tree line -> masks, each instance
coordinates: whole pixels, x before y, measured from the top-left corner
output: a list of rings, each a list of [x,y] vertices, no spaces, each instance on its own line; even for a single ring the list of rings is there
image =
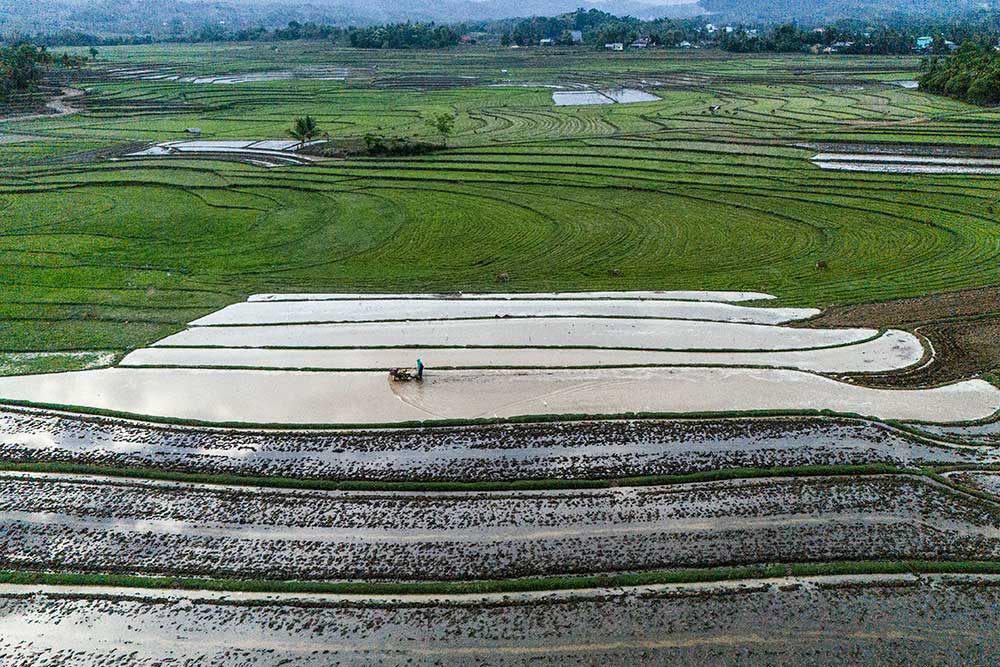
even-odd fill
[[[9,46],[0,46],[0,102],[5,102],[16,96],[34,94],[44,82],[47,71],[53,65],[65,67],[79,67],[85,62],[85,58],[64,53],[60,56],[56,56],[44,47],[28,43],[22,43]],[[96,50],[91,49],[92,55],[96,55]]]
[[[362,28],[350,29],[348,36],[350,46],[357,48],[375,48],[406,49],[411,48],[434,49],[448,48],[459,43],[461,36],[457,31],[448,26],[422,23],[404,23]]]
[[[0,47],[0,102],[5,101],[18,94],[30,94],[35,92],[44,79],[46,69],[53,61],[52,55],[46,50],[29,44],[22,44],[17,46],[7,47]]]
[[[155,42],[176,43],[233,42],[261,42],[311,40],[330,41],[337,45],[359,48],[426,49],[448,48],[459,43],[464,26],[450,26],[416,22],[345,28],[308,22],[290,21],[285,27],[268,30],[262,27],[231,30],[220,24],[207,24],[189,33],[155,40],[149,35],[102,37],[80,32],[63,31],[56,33],[39,33],[29,36],[14,35],[10,38],[15,41],[28,41],[45,46],[109,46],[147,44]]]
[[[920,89],[980,105],[991,105],[1000,104],[1000,53],[987,41],[980,39],[973,39],[965,41],[955,53],[947,57],[933,56],[924,61],[922,68],[923,72],[919,78]]]
[[[489,35],[498,36],[501,46],[514,45],[525,46],[536,45],[543,39],[552,39],[554,44],[569,45],[577,43],[573,38],[573,31],[579,32],[583,44],[600,47],[608,43],[631,43],[641,37],[649,38],[651,44],[674,46],[684,41],[698,40],[705,22],[704,18],[679,20],[667,19],[643,20],[632,17],[621,17],[596,9],[578,10],[557,16],[521,18],[486,22],[480,29]]]
[[[957,43],[981,34],[1000,39],[1000,16],[980,15],[950,22],[900,19],[874,25],[856,20],[806,27],[793,23],[762,25],[718,25],[710,28],[710,17],[644,20],[632,17],[621,17],[595,9],[579,9],[558,16],[517,18],[450,24],[412,22],[356,27],[343,27],[318,23],[291,21],[281,28],[231,28],[219,23],[206,24],[186,34],[171,32],[171,36],[155,40],[149,35],[103,37],[77,32],[63,32],[11,37],[15,41],[22,40],[45,46],[93,46],[143,44],[155,41],[188,43],[317,40],[329,41],[338,46],[379,49],[433,49],[450,48],[465,40],[504,46],[537,46],[542,39],[565,45],[581,44],[600,49],[607,43],[631,43],[643,37],[650,46],[676,47],[685,43],[740,53],[780,53],[817,52],[829,48],[839,53],[878,55],[913,53],[918,37],[929,36],[934,39],[934,52],[943,52],[946,37]]]
[[[918,37],[923,36],[923,32],[915,27],[880,27],[873,29],[848,25],[833,25],[817,29],[805,30],[793,23],[780,25],[758,35],[741,29],[723,34],[718,44],[722,50],[738,53],[797,53],[820,52],[827,48],[839,53],[852,55],[904,55],[914,52]],[[939,32],[932,32],[933,41],[932,48],[937,52],[946,51],[944,35]]]

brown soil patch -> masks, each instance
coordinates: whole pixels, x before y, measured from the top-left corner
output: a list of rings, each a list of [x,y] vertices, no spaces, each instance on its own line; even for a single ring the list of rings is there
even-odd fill
[[[59,94],[45,103],[44,110],[36,113],[16,114],[0,118],[0,122],[4,123],[11,122],[19,122],[60,117],[77,113],[82,110],[71,105],[69,101],[82,98],[86,92],[72,88],[64,88],[59,91]]]
[[[928,366],[914,370],[852,377],[864,385],[881,386],[916,386],[935,385],[978,376],[991,371],[1000,371],[1000,285],[876,303],[834,307],[804,325],[820,327],[904,327],[926,337],[934,347],[935,361]]]

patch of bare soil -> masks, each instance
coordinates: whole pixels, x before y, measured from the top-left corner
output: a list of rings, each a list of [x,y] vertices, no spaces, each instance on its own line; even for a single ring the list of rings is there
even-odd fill
[[[935,385],[978,376],[991,371],[1000,371],[1000,285],[883,302],[834,307],[803,325],[813,327],[906,327],[927,338],[934,348],[934,361],[928,365],[907,371],[868,375],[853,378],[871,386],[918,386]]]
[[[84,97],[85,91],[72,88],[63,88],[56,97],[46,102],[44,106],[45,112],[16,115],[0,118],[0,122],[18,122],[59,117],[74,114],[80,111],[79,107],[73,106],[72,101]]]

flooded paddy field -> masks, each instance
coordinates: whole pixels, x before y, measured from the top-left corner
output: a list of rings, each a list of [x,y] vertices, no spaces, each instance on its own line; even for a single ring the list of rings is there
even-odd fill
[[[134,159],[169,157],[209,157],[235,159],[257,166],[272,167],[307,164],[313,161],[311,157],[298,153],[296,149],[300,148],[304,145],[297,141],[272,139],[251,141],[239,140],[211,140],[179,141],[158,143],[135,152],[126,154],[123,158]]]
[[[944,174],[993,175],[1000,173],[1000,154],[992,147],[979,147],[891,144],[833,144],[826,147],[811,158],[814,165],[826,170],[898,174]]]
[[[335,349],[153,347],[129,353],[118,365],[125,367],[158,366],[236,368],[384,370],[411,365],[418,357],[431,367],[439,369],[496,367],[509,368],[556,368],[643,365],[674,365],[767,366],[833,373],[860,373],[892,371],[914,366],[923,359],[925,352],[917,337],[903,332],[889,331],[875,339],[855,344],[803,351],[753,352],[678,352],[651,350],[605,349],[584,348],[420,347]]]
[[[580,317],[543,317],[513,318],[499,321],[491,316],[484,319],[394,321],[390,326],[380,322],[254,325],[236,326],[196,326],[157,342],[154,346],[275,347],[298,347],[302,348],[434,345],[535,347],[541,346],[673,350],[735,350],[764,351],[806,349],[858,343],[877,337],[879,331],[871,329],[813,329],[691,320],[667,320],[644,318]]]
[[[534,293],[521,292],[501,293],[465,293],[461,292],[436,294],[420,293],[380,294],[370,293],[362,294],[340,293],[268,293],[251,295],[246,302],[320,301],[355,300],[405,300],[409,302],[416,300],[457,300],[461,301],[476,300],[496,301],[523,300],[653,300],[688,301],[725,303],[774,300],[775,296],[758,292],[682,290],[657,290],[653,291],[609,291],[595,292],[591,291]]]
[[[282,69],[228,73],[204,73],[193,75],[189,73],[191,69],[203,70],[203,63],[191,63],[192,67],[186,68],[180,65],[156,65],[141,67],[126,67],[118,66],[106,67],[101,73],[106,79],[125,81],[152,81],[203,84],[233,85],[285,81],[341,81],[370,79],[374,72],[372,68],[329,65],[316,65],[291,69]]]
[[[740,300],[773,298],[760,292],[637,292],[529,293],[523,298],[508,294],[338,295],[260,294],[195,320],[184,330],[125,356],[119,367],[98,373],[69,373],[0,379],[0,396],[15,401],[106,410],[138,416],[222,423],[318,424],[367,424],[525,415],[643,413],[826,409],[890,418],[911,418],[923,394],[877,393],[816,375],[795,375],[796,391],[775,394],[760,388],[783,377],[760,369],[771,368],[835,374],[897,371],[918,365],[929,355],[922,341],[911,332],[853,327],[830,329],[781,326],[819,314],[818,309],[747,307]],[[929,390],[941,405],[928,416],[938,421],[982,418],[1000,407],[1000,399],[986,384],[970,382]],[[418,358],[434,373],[414,386],[390,382],[375,371],[411,366]],[[732,383],[725,391],[682,391],[689,382],[717,388]],[[734,367],[733,374],[721,375],[708,367]],[[523,400],[510,403],[511,382]],[[633,391],[637,382],[650,391]],[[961,394],[969,401],[947,400]]]
[[[951,439],[971,444],[992,445],[1000,443],[1000,420],[991,420],[985,423],[956,425],[924,424],[913,424],[912,427],[928,434],[932,437],[939,437]]]
[[[955,422],[985,419],[1000,409],[1000,391],[981,379],[910,391],[868,388],[840,381],[840,374],[900,371],[934,359],[915,334],[893,329],[791,327],[782,324],[818,315],[817,309],[752,307],[720,301],[750,297],[755,293],[704,293],[707,301],[642,297],[643,293],[602,293],[565,298],[552,294],[520,299],[507,295],[393,297],[385,293],[370,299],[349,295],[262,295],[195,320],[184,330],[128,355],[117,369],[0,379],[0,398],[44,406],[64,406],[143,417],[229,424],[362,425],[576,414],[595,415],[824,410],[879,418]],[[394,382],[379,371],[416,365],[418,358],[430,372],[418,382]]]
[[[611,104],[629,104],[647,102],[656,102],[661,101],[661,97],[639,89],[619,88],[611,88],[603,90],[586,90],[556,91],[552,92],[552,99],[555,106],[585,106]]]
[[[325,432],[261,432],[167,427],[105,419],[88,419],[31,411],[5,410],[0,413],[0,459],[13,462],[42,461],[110,466],[121,468],[156,467],[183,472],[344,480],[349,479],[392,481],[496,481],[518,479],[612,478],[680,474],[738,468],[884,464],[902,467],[929,465],[989,465],[1000,462],[1000,449],[993,447],[969,448],[924,444],[878,423],[829,419],[774,419],[588,422],[422,429]]]
[[[358,579],[457,580],[781,562],[884,560],[994,560],[1000,557],[1000,506],[955,491],[925,477],[904,475],[762,479],[597,490],[477,492],[363,492],[301,491],[6,473],[1,480],[0,519],[5,544],[0,563],[5,569],[282,579]]]
[[[949,478],[959,483],[995,496],[1000,497],[1000,472],[987,470],[981,471],[969,470],[946,473]]]
[[[992,577],[822,577],[541,594],[417,597],[365,601],[350,597],[195,593],[165,591],[0,587],[0,659],[41,667],[133,665],[147,667],[160,664],[276,667],[280,665],[474,665],[503,667],[602,663],[608,665],[667,664],[691,667],[745,661],[750,664],[898,665],[932,663],[943,666],[986,667],[1000,658],[993,611],[1000,603],[1000,590]]]
[[[958,422],[987,418],[1000,409],[1000,392],[985,380],[971,380],[937,388],[913,390],[871,389],[800,371],[778,369],[703,367],[559,369],[497,369],[436,371],[421,382],[395,383],[378,371],[288,371],[192,368],[124,368],[0,378],[0,393],[5,399],[33,404],[111,411],[131,416],[196,421],[202,423],[253,425],[331,425],[356,426],[556,415],[665,415],[767,411],[782,413],[823,410],[886,419]]]
[[[752,307],[716,302],[675,301],[660,299],[528,299],[392,299],[278,301],[257,301],[238,303],[192,322],[191,326],[285,324],[329,322],[368,322],[410,320],[437,320],[500,317],[595,317],[654,318],[761,324],[781,324],[812,317],[821,312],[817,309],[775,308]]]

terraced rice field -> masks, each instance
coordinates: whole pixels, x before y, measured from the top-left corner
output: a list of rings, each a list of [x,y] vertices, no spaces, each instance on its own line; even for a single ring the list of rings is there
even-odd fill
[[[474,493],[355,493],[195,487],[165,483],[6,475],[0,517],[5,533],[5,568],[248,578],[459,580],[775,562],[818,560],[996,559],[1000,552],[1000,511],[957,497],[950,488],[922,478],[898,476],[810,480],[780,478],[632,489]]]
[[[993,175],[1000,174],[1000,160],[971,157],[943,157],[932,155],[882,153],[872,154],[850,153],[820,153],[813,157],[812,161],[821,168],[830,170],[881,173],[900,173]]]
[[[975,629],[991,603],[992,579],[928,579],[871,577],[454,597],[436,588],[441,580],[533,575],[541,587],[562,587],[559,576],[719,564],[894,559],[971,560],[996,558],[1000,503],[968,492],[952,474],[938,480],[896,466],[986,467],[997,461],[997,450],[934,443],[896,429],[850,419],[595,422],[440,430],[266,433],[162,427],[33,411],[4,411],[0,436],[4,466],[23,461],[29,470],[0,473],[0,528],[5,536],[0,568],[74,577],[121,574],[130,587],[96,589],[0,585],[0,654],[15,661],[28,654],[39,664],[112,664],[126,651],[137,665],[170,658],[216,664],[275,664],[286,658],[367,664],[386,655],[418,662],[495,664],[497,654],[513,665],[600,655],[626,665],[635,655],[671,655],[675,661],[696,665],[703,652],[730,656],[735,636],[769,627],[767,645],[749,637],[735,640],[743,651],[796,656],[856,643],[855,654],[878,657],[902,644],[920,656],[947,641],[950,656],[994,656],[992,626]],[[430,579],[428,594],[388,598],[153,591],[134,588],[144,582],[177,586],[183,576],[236,577],[221,586],[259,586],[276,579]],[[150,482],[134,476],[161,470],[298,477],[300,488],[247,486],[242,477]],[[665,477],[610,481],[604,488],[586,482],[636,471],[643,475],[734,470],[732,480],[690,481]],[[536,489],[477,489],[476,481],[540,478]],[[918,608],[936,623],[908,635],[897,616]],[[864,613],[867,631],[845,635],[838,614]],[[373,481],[371,488],[319,488],[319,477]],[[37,461],[79,466],[77,474],[30,472]],[[762,469],[762,478],[750,476],[753,465],[788,465],[791,477]],[[448,490],[425,484],[438,478],[472,485]],[[561,490],[544,480],[559,477],[580,487]],[[418,480],[409,488],[379,487],[394,480]],[[673,619],[668,627],[648,622],[647,614]],[[394,622],[411,630],[402,646]],[[805,602],[818,618],[797,610]],[[863,466],[880,461],[882,474]]]
[[[560,415],[662,414],[824,410],[893,419],[956,422],[990,418],[1000,407],[1000,391],[979,379],[932,389],[906,391],[860,388],[802,370],[820,368],[836,373],[908,368],[924,361],[926,354],[918,338],[902,331],[791,328],[782,325],[815,315],[818,310],[756,307],[723,303],[719,294],[702,301],[647,299],[622,293],[598,298],[536,295],[531,299],[476,297],[333,299],[328,297],[288,299],[257,297],[197,320],[185,331],[126,357],[116,369],[0,379],[0,399],[105,411],[136,416],[215,423],[364,425]],[[409,354],[415,355],[403,364],[424,364],[432,370],[416,382],[396,382],[385,374]]]
[[[195,141],[163,142],[124,156],[124,158],[169,157],[187,156],[215,158],[230,158],[250,165],[268,168],[300,164],[307,164],[313,160],[307,156],[299,154],[297,150],[305,146],[305,142],[272,139],[259,141]]]
[[[723,470],[881,465],[911,469],[928,466],[989,468],[1000,463],[998,445],[968,448],[915,438],[901,431],[874,423],[824,418],[795,418],[760,420],[724,420],[563,422],[513,426],[469,426],[431,429],[263,432],[156,426],[8,408],[0,414],[0,454],[3,460],[20,465],[35,462],[89,466],[106,470],[165,469],[186,473],[242,477],[395,482],[500,482],[512,480],[614,479],[697,474]]]
[[[627,104],[647,102],[656,102],[662,98],[642,90],[622,88],[617,89],[584,91],[557,91],[552,93],[553,103],[557,106],[582,106],[606,104]]]
[[[752,585],[719,584],[657,587],[639,590],[595,590],[552,595],[443,596],[361,601],[348,596],[230,595],[84,589],[85,599],[74,589],[12,586],[0,590],[0,650],[15,659],[30,659],[39,665],[115,665],[127,657],[131,665],[155,665],[166,657],[182,665],[206,661],[225,667],[248,664],[275,666],[291,661],[301,665],[328,665],[332,657],[342,665],[404,664],[425,665],[558,665],[577,662],[632,665],[637,654],[649,661],[700,665],[728,659],[735,652],[751,661],[779,660],[800,664],[813,659],[835,664],[845,653],[870,664],[897,664],[935,655],[939,665],[984,667],[997,648],[991,611],[999,601],[994,578],[917,578],[904,576],[883,578],[817,577],[774,579]],[[421,641],[412,636],[415,626],[421,628]],[[31,642],[15,638],[30,631]]]
[[[527,664],[998,664],[995,615],[1000,567],[1000,393],[990,375],[998,253],[999,114],[914,90],[916,58],[730,56],[714,53],[462,49],[418,54],[338,49],[310,43],[113,46],[71,80],[61,113],[0,124],[0,663],[42,665]],[[407,158],[357,154],[366,134],[438,142],[427,120],[440,112],[457,119],[446,147]],[[285,135],[294,118],[308,113],[350,158],[302,155]],[[390,383],[387,370],[417,363],[427,364],[423,383]]]
[[[111,48],[77,83],[88,90],[74,115],[9,124],[5,130],[41,140],[4,146],[0,156],[5,258],[2,346],[6,351],[127,350],[146,346],[201,316],[255,293],[346,291],[495,291],[499,274],[510,277],[503,290],[746,289],[778,294],[785,305],[815,308],[995,282],[995,192],[989,176],[834,173],[815,168],[807,143],[996,144],[996,114],[891,85],[913,77],[916,59],[729,58],[711,54],[635,54],[613,60],[597,54],[567,52],[547,59],[530,52],[471,50],[413,58],[389,53],[331,50],[319,44],[301,44],[277,55],[265,46]],[[185,128],[202,128],[201,141],[257,141],[282,137],[294,116],[309,113],[334,140],[357,140],[370,132],[431,140],[426,118],[439,111],[452,111],[458,120],[447,150],[420,157],[335,160],[270,170],[206,156],[114,161],[105,159],[188,138]],[[548,85],[633,86],[661,96],[658,102],[590,107],[554,107]],[[301,72],[286,80],[215,85],[181,81],[185,77],[237,77],[277,71]],[[344,82],[311,80],[305,73],[323,66],[348,70]]]

